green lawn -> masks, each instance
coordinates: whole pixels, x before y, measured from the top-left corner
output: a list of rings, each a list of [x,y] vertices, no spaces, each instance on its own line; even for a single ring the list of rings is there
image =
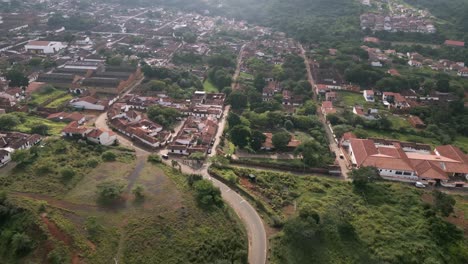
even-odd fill
[[[215,93],[219,92],[217,88],[212,84],[210,80],[206,79],[203,85],[204,85],[204,90],[209,93]]]
[[[240,72],[240,78],[242,79],[253,80],[254,78],[255,77],[251,74],[246,73],[244,72]]]
[[[47,119],[31,115],[19,114],[18,115],[21,121],[21,123],[12,130],[14,130],[25,133],[30,133],[32,128],[36,125],[40,124],[44,124],[48,126],[49,128],[49,134],[55,135],[59,135],[60,134],[62,129],[67,125],[66,123],[56,122],[51,121]]]
[[[338,100],[343,102],[345,105],[346,106],[351,107],[351,108],[356,105],[364,105],[367,103],[362,94],[358,93],[346,92],[338,92]]]
[[[51,108],[55,108],[60,106],[68,102],[73,99],[73,96],[70,94],[68,94],[55,100],[46,105],[46,107]]]
[[[40,105],[44,103],[48,100],[52,98],[58,97],[62,95],[66,95],[67,93],[67,92],[59,90],[55,90],[49,93],[36,93],[32,94],[31,99],[29,102],[31,104],[36,105]]]

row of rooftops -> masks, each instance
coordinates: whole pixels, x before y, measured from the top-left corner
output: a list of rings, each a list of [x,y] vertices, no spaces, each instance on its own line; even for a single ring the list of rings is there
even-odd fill
[[[434,150],[428,145],[381,139],[358,139],[351,133],[346,133],[343,137],[342,141],[349,141],[349,148],[350,154],[354,157],[353,161],[357,167],[361,167],[372,166],[380,169],[397,170],[416,173],[418,177],[425,178],[443,180],[448,180],[450,176],[457,174],[468,175],[468,156],[458,148],[452,145],[438,146]]]

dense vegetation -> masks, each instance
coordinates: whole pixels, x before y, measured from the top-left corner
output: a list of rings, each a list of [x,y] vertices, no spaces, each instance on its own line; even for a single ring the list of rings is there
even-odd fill
[[[142,69],[144,74],[147,79],[143,84],[141,89],[145,92],[150,94],[153,93],[165,93],[172,98],[179,99],[187,99],[191,97],[196,90],[203,90],[203,85],[197,77],[187,71],[184,71],[159,67],[152,67],[146,64]]]
[[[284,225],[282,231],[272,240],[273,252],[272,263],[309,263],[312,258],[317,263],[465,263],[468,259],[468,245],[461,230],[454,225],[445,221],[444,217],[452,213],[454,202],[452,197],[439,193],[424,193],[411,187],[393,183],[380,182],[378,176],[371,169],[357,172],[358,176],[355,185],[347,182],[309,176],[304,176],[236,168],[229,169],[216,169],[215,171],[227,178],[247,177],[247,175],[255,175],[256,179],[247,184],[243,180],[241,185],[277,214],[272,221],[275,226]],[[296,210],[291,209],[293,205],[297,206]]]

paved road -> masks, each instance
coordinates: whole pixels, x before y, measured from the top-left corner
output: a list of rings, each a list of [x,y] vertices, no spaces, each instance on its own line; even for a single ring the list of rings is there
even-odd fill
[[[237,214],[244,224],[248,235],[249,245],[249,264],[266,264],[267,248],[268,243],[264,225],[262,219],[253,206],[240,195],[221,182],[211,177],[208,172],[209,163],[197,170],[191,168],[179,162],[182,172],[190,174],[191,173],[200,174],[206,179],[212,181],[214,185],[220,189],[223,198],[226,202]],[[120,135],[118,135],[119,142],[123,145],[135,149],[137,157],[143,157],[149,155],[151,152],[136,146],[128,139]],[[218,145],[226,122],[226,118],[230,108],[227,106],[224,111],[223,119],[220,122],[218,131],[216,136],[216,140],[213,149],[215,149]],[[102,113],[97,119],[95,123],[96,127],[109,130],[109,128],[106,122],[106,113]],[[167,165],[171,166],[170,160],[163,160]],[[211,157],[215,154],[214,151],[209,156]],[[157,153],[164,151],[162,150]]]
[[[323,125],[329,141],[329,146],[330,150],[335,154],[337,158],[337,162],[340,167],[342,176],[345,180],[348,179],[349,170],[347,164],[345,160],[339,158],[342,152],[334,138],[333,134],[330,129],[324,116],[320,110],[318,110],[317,113],[318,116]],[[303,57],[307,72],[308,80],[312,87],[315,101],[318,102],[317,95],[314,88],[315,82],[313,78],[312,71],[311,72],[310,62],[302,45],[299,44],[301,51],[301,56]]]

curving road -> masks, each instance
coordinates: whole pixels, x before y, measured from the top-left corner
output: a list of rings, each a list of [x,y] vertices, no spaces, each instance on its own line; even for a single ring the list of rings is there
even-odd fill
[[[201,169],[195,170],[179,162],[183,173],[194,173],[202,175],[206,179],[210,180],[216,187],[220,188],[222,196],[226,202],[236,213],[244,224],[248,235],[249,247],[248,259],[250,264],[265,264],[267,256],[267,238],[264,225],[262,219],[253,206],[240,195],[221,182],[213,178],[209,175],[208,170],[210,163],[204,165]],[[151,152],[136,146],[129,140],[125,137],[118,135],[119,142],[125,146],[135,149],[137,157],[148,156]],[[216,149],[220,141],[221,136],[223,132],[229,110],[229,106],[226,106],[223,117],[219,124],[219,128],[217,132],[216,139],[213,149]],[[102,113],[97,119],[95,123],[96,127],[98,128],[110,130],[107,124],[107,117],[106,113]],[[170,160],[163,160],[167,165],[171,166]],[[210,156],[214,156],[214,150],[213,152]],[[163,152],[160,149],[158,153]]]

